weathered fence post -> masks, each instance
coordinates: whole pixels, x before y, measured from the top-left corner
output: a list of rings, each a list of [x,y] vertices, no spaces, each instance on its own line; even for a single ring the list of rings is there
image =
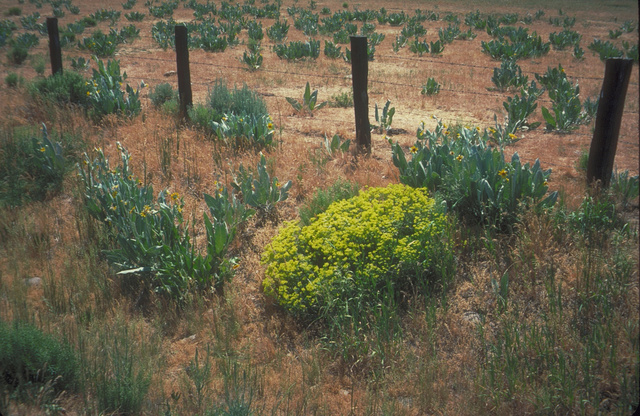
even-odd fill
[[[180,113],[181,117],[186,119],[188,116],[187,110],[192,104],[192,93],[190,76],[188,43],[186,26],[182,25],[175,25],[175,41],[177,65],[178,84],[180,104]]]
[[[633,61],[629,59],[608,59],[606,63],[604,80],[599,100],[594,133],[590,149],[587,170],[587,182],[590,184],[600,181],[603,187],[608,187],[611,178],[626,94],[632,69]]]
[[[368,73],[367,38],[363,36],[350,36],[351,51],[352,71],[352,79],[354,103],[357,151],[363,151],[369,155],[371,152],[371,134],[368,116],[368,92],[367,94]]]
[[[58,23],[58,19],[54,17],[52,18],[50,17],[46,19],[49,39],[50,60],[51,62],[52,74],[61,73],[62,71],[62,62],[61,47],[59,37]]]

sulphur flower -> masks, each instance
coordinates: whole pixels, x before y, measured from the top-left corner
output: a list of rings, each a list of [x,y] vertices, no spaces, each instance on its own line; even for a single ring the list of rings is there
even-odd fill
[[[418,149],[416,146],[411,146],[410,150],[412,154],[413,153],[417,153]]]
[[[461,154],[457,156],[456,159],[457,161],[461,162],[463,160],[464,156]]]

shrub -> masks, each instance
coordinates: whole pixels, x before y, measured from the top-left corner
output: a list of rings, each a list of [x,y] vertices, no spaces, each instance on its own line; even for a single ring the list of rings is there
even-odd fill
[[[422,87],[421,92],[422,95],[429,95],[429,96],[438,94],[441,86],[434,78],[430,77],[427,81]]]
[[[10,7],[5,13],[6,16],[20,16],[22,12],[22,9],[19,7]]]
[[[60,104],[74,104],[83,105],[87,104],[86,85],[87,80],[81,75],[76,72],[70,70],[66,70],[52,75],[46,78],[42,78],[35,80],[31,87],[32,93],[40,96],[48,100],[54,101]]]
[[[528,83],[528,77],[522,75],[522,71],[520,67],[514,59],[507,59],[502,62],[500,68],[494,68],[493,72],[492,81],[498,90],[505,91],[511,88],[519,88]]]
[[[23,84],[24,80],[21,76],[14,72],[9,72],[5,78],[5,82],[7,86],[11,88],[15,88]]]
[[[178,91],[173,89],[170,83],[163,83],[157,85],[153,90],[153,91],[149,93],[149,97],[152,103],[156,107],[162,107],[164,103],[178,98]]]
[[[61,145],[50,141],[46,128],[43,128],[42,138],[38,139],[22,133],[12,133],[6,132],[0,139],[0,146],[3,150],[0,154],[0,206],[17,206],[33,200],[43,200],[60,189],[67,169]]]
[[[310,225],[311,221],[318,215],[326,211],[329,206],[334,202],[355,197],[359,191],[359,184],[353,183],[340,179],[325,189],[318,189],[310,199],[306,201],[299,209],[299,214],[302,226]]]
[[[225,114],[234,114],[239,116],[248,115],[259,117],[268,115],[268,113],[265,101],[254,91],[249,88],[245,83],[241,89],[235,87],[231,91],[222,78],[215,81],[215,82],[209,94],[207,104],[212,113],[211,118],[213,121],[220,122]]]
[[[336,295],[356,297],[391,285],[396,288],[422,284],[432,263],[436,248],[443,249],[438,242],[445,227],[445,217],[436,211],[434,200],[427,197],[427,190],[415,189],[402,185],[392,185],[386,188],[372,188],[352,198],[334,202],[308,226],[302,226],[297,222],[288,222],[267,247],[262,257],[262,262],[267,265],[263,286],[265,293],[275,298],[278,303],[294,315],[310,318],[315,318],[320,309],[331,303]]]
[[[69,389],[76,389],[79,385],[78,359],[72,348],[67,344],[29,324],[17,322],[8,324],[0,320],[0,374],[3,382],[13,390],[27,387],[34,383],[39,384],[52,383],[54,389],[58,392]]]
[[[25,46],[20,44],[16,44],[8,51],[7,56],[10,62],[15,65],[21,65],[27,59],[28,55],[28,50]]]

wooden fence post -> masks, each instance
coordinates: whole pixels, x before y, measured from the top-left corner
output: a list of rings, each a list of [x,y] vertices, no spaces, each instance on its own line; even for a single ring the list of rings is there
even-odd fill
[[[368,116],[368,92],[367,94],[368,73],[367,38],[363,36],[350,36],[351,49],[352,77],[356,131],[356,137],[357,151],[363,151],[367,154],[371,154],[371,134]]]
[[[186,26],[182,25],[175,25],[175,41],[177,65],[178,84],[180,104],[180,116],[185,119],[188,118],[188,114],[187,110],[192,104],[192,93],[190,75],[187,30]]]
[[[59,37],[58,23],[58,19],[54,17],[52,18],[50,17],[46,19],[49,39],[50,60],[51,62],[52,74],[62,73],[62,62],[61,47]]]
[[[590,149],[587,170],[587,183],[592,184],[599,180],[604,187],[608,187],[611,178],[623,111],[625,98],[633,65],[633,61],[629,59],[610,59],[606,60],[605,74],[602,89],[600,94],[594,133]]]

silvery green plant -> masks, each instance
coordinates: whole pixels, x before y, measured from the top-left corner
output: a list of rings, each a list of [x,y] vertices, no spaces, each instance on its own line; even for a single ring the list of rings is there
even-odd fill
[[[323,143],[324,149],[329,156],[332,156],[338,152],[346,153],[349,149],[351,142],[349,139],[345,140],[338,134],[334,134],[334,136],[330,139],[325,134]]]
[[[378,132],[382,133],[386,133],[391,129],[391,125],[393,121],[393,117],[395,113],[395,107],[390,107],[391,101],[388,99],[381,111],[379,111],[378,105],[379,104],[375,103],[375,110],[374,114],[376,123],[378,124],[377,128]]]
[[[541,209],[553,206],[557,198],[556,192],[547,195],[548,189],[547,180],[552,170],[542,170],[539,160],[532,164],[522,164],[517,153],[513,154],[510,161],[506,161],[502,149],[489,146],[490,131],[464,127],[452,127],[438,121],[436,128],[430,132],[422,122],[417,130],[417,140],[409,150],[410,159],[405,156],[405,150],[397,143],[392,144],[392,161],[399,170],[401,182],[412,187],[423,187],[439,194],[450,210],[456,212],[466,221],[479,223],[503,229],[517,223],[520,206],[526,204]]]
[[[286,97],[287,102],[293,107],[296,111],[306,113],[312,116],[314,111],[323,108],[327,103],[326,101],[318,103],[318,90],[311,91],[309,82],[307,82],[306,85],[302,100],[302,102],[290,97]]]
[[[423,86],[421,92],[422,95],[435,95],[439,93],[441,85],[432,77],[431,77],[427,79],[427,81]]]
[[[528,83],[528,77],[522,75],[522,71],[520,67],[514,59],[506,59],[501,62],[500,68],[494,68],[491,80],[499,91],[505,91],[512,88],[517,89]]]
[[[271,177],[268,172],[266,160],[263,154],[260,154],[260,158],[255,173],[241,165],[232,183],[233,189],[241,194],[242,202],[246,205],[257,211],[259,216],[264,219],[273,213],[277,204],[288,198],[288,192],[292,185],[292,181],[281,184],[276,177]]]

